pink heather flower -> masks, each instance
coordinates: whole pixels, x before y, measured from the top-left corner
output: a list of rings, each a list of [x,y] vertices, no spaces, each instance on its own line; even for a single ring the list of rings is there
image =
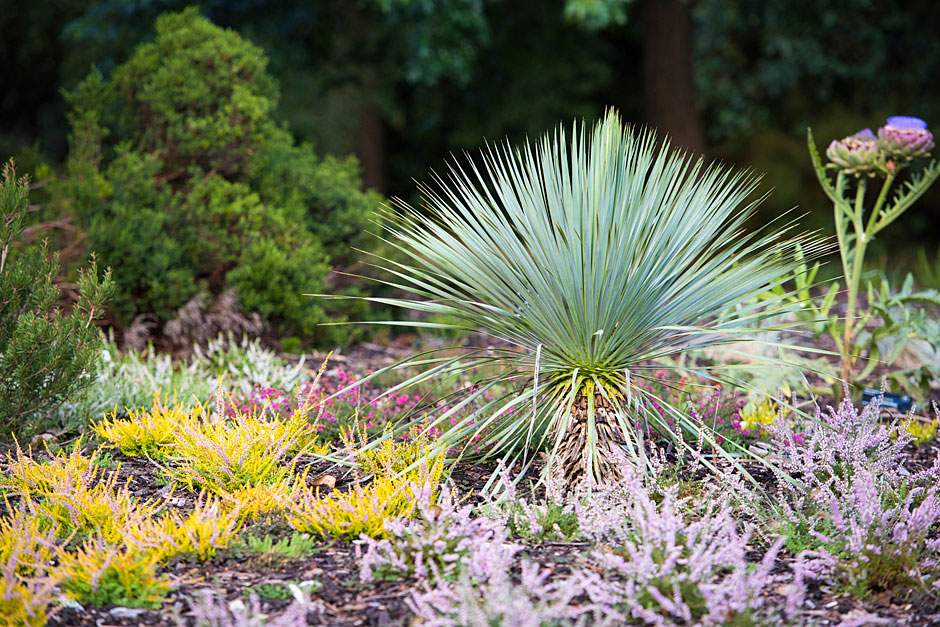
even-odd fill
[[[429,489],[425,488],[418,493],[419,516],[412,520],[387,520],[384,525],[389,538],[378,540],[362,534],[357,554],[363,544],[367,549],[360,559],[360,580],[364,583],[372,582],[377,575],[387,578],[415,577],[419,582],[452,579],[465,572],[478,581],[485,581],[494,573],[505,569],[515,554],[522,547],[508,543],[506,528],[499,522],[482,517],[472,517],[473,506],[460,506],[446,486],[442,491],[438,510],[432,511]]]
[[[914,575],[925,583],[940,576],[940,555],[928,540],[928,532],[940,524],[940,505],[935,492],[940,473],[940,457],[931,468],[912,473],[903,470],[904,448],[914,439],[898,422],[886,426],[879,421],[878,402],[873,402],[860,413],[848,400],[826,414],[818,413],[815,427],[807,434],[792,434],[785,425],[770,426],[782,461],[782,470],[799,479],[801,486],[781,481],[784,497],[780,503],[785,523],[792,529],[804,529],[814,545],[798,561],[816,577],[844,583],[858,590],[884,585],[886,577],[899,584]],[[868,565],[874,561],[878,563],[873,569]]]

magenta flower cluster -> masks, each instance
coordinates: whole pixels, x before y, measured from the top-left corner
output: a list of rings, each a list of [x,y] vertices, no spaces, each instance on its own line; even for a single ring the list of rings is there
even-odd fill
[[[651,409],[664,415],[668,425],[675,429],[675,419],[665,412],[658,399],[676,407],[685,407],[690,417],[716,433],[716,441],[721,444],[728,440],[739,443],[760,438],[764,435],[760,430],[748,429],[742,422],[742,412],[747,400],[738,390],[725,390],[719,385],[709,384],[704,381],[681,377],[668,370],[662,369],[653,372],[651,377],[645,380],[637,380],[634,385],[656,397],[647,401]]]
[[[326,439],[339,440],[341,427],[350,428],[357,419],[359,426],[369,432],[380,430],[385,424],[408,414],[418,406],[421,400],[420,396],[404,394],[385,394],[373,389],[368,381],[355,385],[356,381],[352,374],[342,370],[320,378],[315,385],[310,383],[290,391],[271,387],[255,386],[247,398],[240,400],[228,411],[258,414],[266,412],[281,415],[289,415],[307,407],[311,422],[316,422],[317,427]]]

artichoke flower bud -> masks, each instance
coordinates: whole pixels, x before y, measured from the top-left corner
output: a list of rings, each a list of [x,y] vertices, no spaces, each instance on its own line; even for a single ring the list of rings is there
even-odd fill
[[[858,176],[865,174],[872,176],[884,169],[883,159],[878,139],[870,129],[866,128],[844,139],[832,141],[826,151],[826,155],[830,161],[829,167],[836,169],[847,174],[854,174]]]
[[[934,139],[932,134],[927,128],[926,122],[916,117],[900,116],[888,117],[886,125],[878,130],[878,142],[881,149],[890,160],[909,161],[917,157],[928,156],[930,151],[934,146]]]

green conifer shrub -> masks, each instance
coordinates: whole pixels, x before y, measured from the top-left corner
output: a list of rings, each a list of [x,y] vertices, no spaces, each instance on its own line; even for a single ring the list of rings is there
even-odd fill
[[[39,428],[44,418],[64,401],[77,395],[93,381],[96,363],[101,351],[100,335],[94,321],[100,317],[113,290],[109,269],[100,281],[95,264],[80,272],[78,282],[79,299],[68,317],[56,306],[61,293],[54,283],[59,267],[57,256],[49,253],[46,245],[20,246],[17,241],[24,228],[24,221],[28,208],[28,178],[17,179],[12,160],[4,166],[0,184],[0,439],[13,434],[27,435]]]
[[[278,330],[313,336],[320,341],[333,341],[317,323],[343,317],[347,310],[323,310],[332,305],[301,294],[324,291],[326,277],[332,267],[351,263],[351,245],[362,233],[369,214],[381,201],[376,194],[360,191],[361,181],[356,160],[316,156],[311,145],[296,145],[290,133],[271,116],[280,98],[277,83],[266,71],[267,59],[263,51],[233,31],[216,27],[193,8],[157,19],[155,40],[138,46],[129,60],[115,69],[109,79],[94,70],[69,97],[72,108],[68,178],[59,191],[68,211],[87,233],[89,248],[119,273],[119,290],[113,308],[118,323],[129,324],[138,314],[153,313],[164,322],[200,291],[215,295],[234,288],[242,308],[261,315]]]

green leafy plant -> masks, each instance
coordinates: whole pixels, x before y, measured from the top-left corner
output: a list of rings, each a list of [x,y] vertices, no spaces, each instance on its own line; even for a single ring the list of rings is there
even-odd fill
[[[288,536],[279,539],[270,533],[263,536],[247,535],[231,548],[235,554],[250,557],[254,562],[272,564],[301,559],[318,550],[318,541],[308,534],[294,531]]]
[[[291,587],[296,587],[309,593],[315,592],[319,589],[321,585],[318,581],[311,580],[302,582],[292,581],[285,581],[279,584],[273,583],[265,583],[247,587],[243,592],[244,598],[249,599],[253,593],[259,597],[268,599],[289,600],[294,598],[295,594]]]
[[[826,152],[830,163],[823,165],[810,129],[807,138],[812,163],[822,189],[833,203],[834,219],[847,296],[847,306],[844,319],[829,317],[828,327],[841,355],[841,379],[850,384],[856,379],[855,367],[862,350],[875,346],[874,337],[862,335],[872,316],[888,311],[858,311],[858,299],[867,247],[873,239],[912,206],[940,176],[940,162],[935,160],[919,171],[913,173],[897,190],[889,203],[890,191],[903,171],[917,159],[928,156],[934,144],[933,137],[922,120],[901,116],[889,117],[877,136],[868,128],[853,135],[831,143]],[[902,304],[918,301],[940,304],[936,293],[915,294],[909,290]],[[870,210],[866,208],[868,182],[881,181],[880,190]],[[866,367],[861,377],[868,374],[881,357],[887,357],[870,350]],[[884,333],[896,335],[903,330],[896,328],[887,328]],[[831,178],[827,170],[835,171],[835,180]]]
[[[743,320],[725,312],[794,273],[798,244],[809,259],[817,256],[821,245],[808,234],[783,238],[784,228],[750,234],[742,228],[760,201],[751,199],[759,180],[748,173],[735,173],[658,145],[654,134],[625,127],[613,111],[592,129],[575,127],[570,137],[562,129],[522,148],[494,147],[486,150],[480,163],[453,166],[447,180],[437,178],[438,187],[421,186],[427,209],[417,210],[399,201],[384,217],[394,245],[410,258],[408,263],[386,265],[395,282],[419,295],[420,299],[378,299],[399,307],[448,316],[461,322],[437,324],[485,330],[511,348],[469,350],[462,355],[424,360],[425,371],[400,386],[420,382],[449,369],[472,374],[486,368],[491,372],[465,400],[433,418],[430,427],[447,423],[464,407],[479,400],[476,410],[447,429],[436,445],[477,457],[521,457],[528,449],[547,447],[550,451],[546,472],[561,474],[568,483],[616,477],[628,466],[645,466],[643,436],[648,428],[680,441],[667,421],[670,416],[685,430],[718,446],[706,425],[666,403],[653,411],[653,396],[634,382],[647,376],[650,362],[686,351],[752,337],[750,323],[772,314],[749,304]],[[497,384],[507,384],[511,391],[490,400],[485,397]]]
[[[263,51],[230,30],[219,28],[191,9],[162,15],[156,22],[156,38],[142,45],[106,79],[95,70],[68,96],[72,109],[68,176],[57,189],[57,198],[82,227],[102,260],[124,269],[113,310],[120,324],[130,324],[139,314],[155,314],[161,323],[179,317],[178,310],[203,294],[218,298],[234,289],[241,308],[286,331],[323,336],[317,326],[326,316],[322,303],[302,296],[304,289],[324,285],[331,263],[347,263],[349,246],[360,233],[378,197],[361,191],[357,165],[353,159],[318,158],[310,145],[299,145],[272,117],[280,96]]]
[[[940,379],[940,319],[937,315],[940,310],[940,292],[932,289],[915,291],[913,275],[908,274],[899,290],[893,290],[885,278],[876,286],[874,282],[868,282],[868,301],[870,310],[861,316],[867,319],[877,315],[882,323],[873,329],[864,329],[858,333],[855,344],[868,349],[868,359],[858,378],[865,379],[879,362],[893,366],[886,376],[909,394],[926,399],[932,385]],[[914,362],[905,366],[900,365],[901,357],[906,353],[914,357]]]
[[[919,286],[934,289],[940,289],[940,249],[938,249],[933,259],[929,258],[927,252],[922,248],[917,250],[917,254],[915,262],[915,275]]]
[[[518,537],[537,542],[556,541],[566,541],[578,538],[579,526],[577,514],[572,509],[554,501],[550,501],[530,505],[523,500],[519,502],[513,502],[509,507],[509,515],[507,519],[507,528],[513,537]]]
[[[70,316],[65,316],[57,306],[61,294],[55,283],[59,270],[57,257],[49,254],[46,245],[19,247],[17,241],[22,232],[29,203],[28,178],[16,178],[14,165],[11,160],[4,166],[0,185],[0,436],[8,436],[11,431],[26,436],[40,428],[51,412],[68,399],[77,397],[92,383],[101,345],[95,321],[101,316],[114,288],[109,271],[100,279],[95,263],[80,272],[78,283],[79,298]]]

